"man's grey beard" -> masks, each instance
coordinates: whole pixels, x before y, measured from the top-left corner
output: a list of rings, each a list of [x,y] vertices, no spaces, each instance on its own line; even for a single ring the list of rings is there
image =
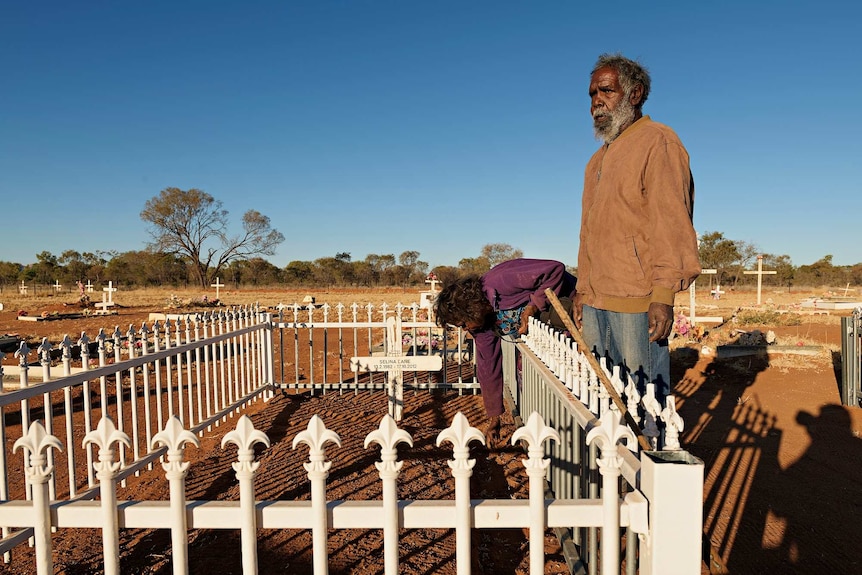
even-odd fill
[[[633,122],[635,118],[636,111],[627,94],[612,112],[602,109],[596,111],[596,114],[603,114],[610,117],[610,121],[604,122],[600,124],[595,121],[596,116],[594,114],[594,130],[596,139],[601,140],[608,144],[614,141],[620,134],[622,130]]]

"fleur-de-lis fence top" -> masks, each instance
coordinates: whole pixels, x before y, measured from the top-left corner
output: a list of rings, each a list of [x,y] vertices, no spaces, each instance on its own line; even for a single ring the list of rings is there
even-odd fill
[[[163,468],[168,474],[184,474],[189,466],[189,462],[183,461],[185,445],[190,443],[196,447],[200,447],[200,442],[195,434],[185,429],[180,418],[173,414],[168,420],[163,430],[152,437],[151,446],[155,450],[161,445],[167,446],[167,459],[161,463]]]
[[[112,448],[112,443],[122,443],[131,448],[131,441],[128,435],[117,429],[113,421],[110,417],[106,416],[99,421],[97,428],[84,436],[82,445],[86,448],[90,444],[94,444],[99,447],[99,461],[94,463],[93,466],[100,475],[107,473],[115,473],[119,468],[122,463],[113,459],[114,451]]]
[[[64,362],[70,360],[71,360],[71,348],[73,343],[70,337],[66,333],[63,338],[59,344],[62,350],[62,357]]]
[[[450,468],[454,471],[464,471],[471,470],[475,464],[475,459],[469,459],[469,443],[474,440],[479,441],[484,445],[486,444],[486,438],[480,430],[470,425],[466,417],[459,411],[455,416],[451,425],[439,433],[436,439],[436,444],[439,448],[444,441],[449,441],[453,446],[453,455],[454,459],[447,462]]]
[[[15,358],[19,359],[19,363],[22,368],[26,368],[27,362],[27,357],[31,350],[27,345],[26,341],[22,340],[20,344],[18,349],[14,354]]]
[[[254,428],[252,421],[247,415],[242,415],[239,419],[235,429],[225,434],[221,442],[221,447],[224,448],[228,443],[232,443],[238,447],[238,461],[231,464],[236,473],[250,473],[256,471],[260,462],[254,462],[254,446],[258,443],[262,444],[266,447],[270,447],[270,441],[267,435],[263,432]]]
[[[363,445],[367,449],[371,443],[376,443],[381,446],[381,462],[375,462],[375,466],[381,474],[397,474],[403,466],[403,462],[396,461],[397,457],[397,445],[401,442],[413,447],[413,437],[406,431],[398,428],[395,419],[387,413],[381,420],[378,429],[368,434]]]
[[[331,461],[325,461],[325,445],[330,442],[341,448],[341,440],[338,434],[331,430],[327,429],[321,418],[315,414],[309,421],[307,429],[297,434],[292,443],[292,448],[296,449],[301,442],[309,446],[309,462],[302,464],[308,473],[317,477],[325,477],[331,466]]]
[[[621,416],[618,411],[610,410],[601,418],[598,426],[593,428],[588,432],[586,440],[589,445],[595,440],[601,451],[601,456],[598,462],[600,468],[618,468],[622,465],[622,461],[618,454],[616,447],[618,443],[624,441],[627,448],[636,454],[638,447],[634,433],[628,426],[620,424]]]
[[[48,433],[39,419],[30,424],[27,434],[16,440],[13,446],[13,453],[21,448],[29,453],[28,464],[24,469],[30,482],[42,482],[47,481],[53,471],[53,466],[48,464],[47,450],[51,447],[62,451],[63,446],[58,438]]]
[[[43,337],[41,343],[37,349],[40,356],[42,362],[45,363],[45,362],[50,363],[50,353],[53,347],[51,343],[48,341],[48,337]]]
[[[518,441],[523,440],[528,444],[528,460],[525,461],[525,466],[529,469],[546,469],[550,463],[550,459],[542,457],[544,453],[544,440],[551,439],[559,443],[560,439],[558,432],[545,424],[544,420],[538,412],[534,411],[530,415],[526,424],[513,433],[511,442],[514,446]]]

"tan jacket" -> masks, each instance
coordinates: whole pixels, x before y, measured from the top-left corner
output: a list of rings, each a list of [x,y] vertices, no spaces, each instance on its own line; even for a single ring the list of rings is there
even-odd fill
[[[694,185],[689,165],[689,156],[676,134],[668,127],[643,116],[611,143],[600,148],[588,162],[585,173],[576,290],[583,295],[583,303],[599,309],[630,313],[645,312],[653,301],[673,305],[675,293],[687,288],[700,272],[696,234],[692,224]]]

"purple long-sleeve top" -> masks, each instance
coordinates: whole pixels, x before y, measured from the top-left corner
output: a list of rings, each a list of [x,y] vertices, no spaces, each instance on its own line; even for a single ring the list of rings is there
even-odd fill
[[[483,288],[488,299],[495,311],[514,309],[530,303],[536,306],[540,312],[548,310],[550,305],[544,292],[549,288],[559,297],[570,297],[574,299],[576,278],[566,271],[563,263],[553,260],[531,259],[515,259],[498,264],[482,276]],[[472,331],[476,355],[477,377],[481,387],[487,416],[492,417],[499,415],[503,412],[503,381],[500,337],[492,328]]]

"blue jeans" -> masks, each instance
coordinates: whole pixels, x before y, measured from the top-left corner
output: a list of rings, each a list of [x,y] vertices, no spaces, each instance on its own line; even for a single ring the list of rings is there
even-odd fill
[[[655,383],[656,397],[662,402],[670,393],[670,359],[667,339],[656,342],[649,342],[648,313],[623,313],[596,309],[584,304],[582,318],[582,334],[591,351],[600,357],[607,357],[609,370],[613,365],[621,365],[623,373],[628,373],[636,383],[641,393],[645,392],[645,383]],[[623,375],[623,382],[627,381]]]

